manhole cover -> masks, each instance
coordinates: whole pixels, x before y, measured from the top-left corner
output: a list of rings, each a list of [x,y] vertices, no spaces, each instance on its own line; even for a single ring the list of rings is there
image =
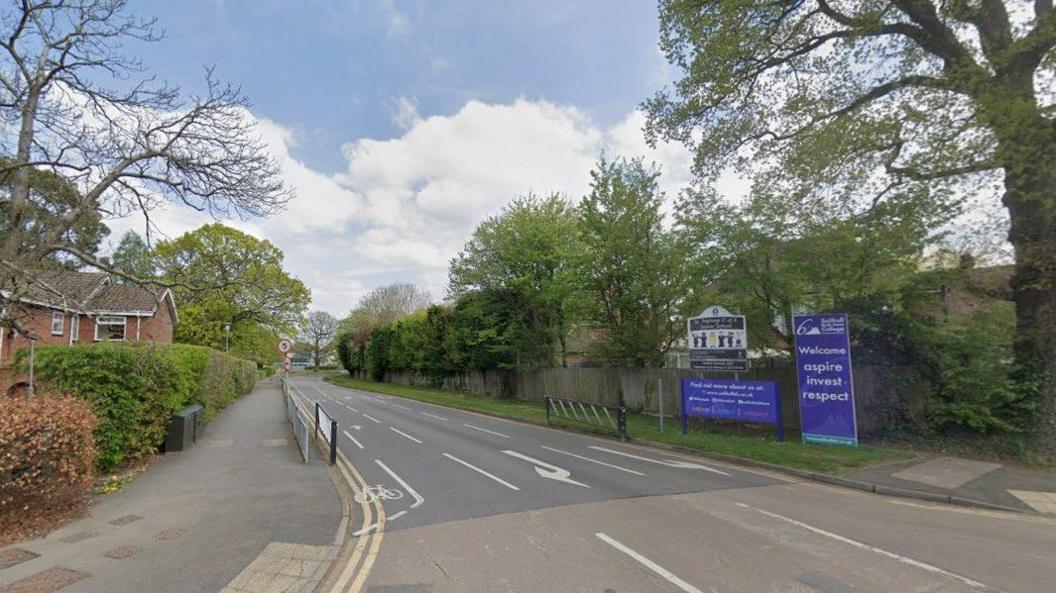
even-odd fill
[[[39,557],[40,555],[29,551],[17,548],[8,548],[10,549],[0,550],[0,570],[2,570],[23,562]]]
[[[90,574],[61,567],[53,567],[4,586],[0,586],[0,593],[52,593],[89,576]]]
[[[135,547],[129,546],[121,546],[104,553],[104,556],[112,559],[121,560],[129,558],[135,555],[138,551]]]
[[[142,517],[135,515],[126,515],[113,520],[108,523],[117,526],[123,526],[142,519]]]

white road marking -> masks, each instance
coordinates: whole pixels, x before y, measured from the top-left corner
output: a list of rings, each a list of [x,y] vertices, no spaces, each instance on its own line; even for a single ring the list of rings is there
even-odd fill
[[[644,473],[594,459],[569,452],[542,445],[542,448],[557,453],[561,454],[607,467],[628,473],[640,476],[644,476]]]
[[[345,436],[353,442],[358,448],[363,449],[364,449],[364,446],[353,436],[347,431],[343,431]]]
[[[915,567],[959,581],[973,588],[987,590],[996,590],[982,583],[961,575],[918,560],[866,544],[781,515],[745,505],[741,503],[736,503],[740,506],[754,510],[766,516],[784,521],[813,533],[827,537],[843,543],[881,555]]]
[[[583,487],[590,488],[589,485],[570,479],[571,472],[567,470],[533,458],[518,452],[510,450],[504,450],[503,453],[529,462],[535,465],[535,470],[540,477]]]
[[[422,441],[398,429],[394,427],[390,427],[390,431],[391,430],[401,435],[410,440],[419,444],[422,444]]]
[[[358,413],[358,410],[349,405],[345,404],[345,407],[354,412]]]
[[[657,464],[675,468],[686,469],[699,469],[726,476],[730,474],[707,466],[676,460],[663,460],[644,457],[628,453],[597,446],[588,446],[588,448],[630,458]]]
[[[519,491],[520,488],[471,464],[445,452],[442,455],[465,466],[466,467],[475,471],[503,485],[512,490]]]
[[[363,414],[363,416],[372,421],[376,423],[381,423],[380,420],[377,419],[369,415],[365,414]]]
[[[447,421],[447,418],[429,413],[425,412],[420,412],[425,416],[429,417],[443,421]]]
[[[497,436],[504,438],[511,438],[509,435],[490,430],[467,424],[463,424],[465,427],[479,431]]]
[[[424,498],[422,497],[411,487],[393,471],[385,465],[382,461],[375,459],[376,464],[380,466],[385,471],[409,493],[416,499],[416,502],[412,504],[409,508],[414,509],[424,503]],[[395,518],[395,515],[389,518],[391,519]]]
[[[611,546],[627,555],[677,587],[687,593],[703,593],[700,589],[688,583],[656,563],[604,533],[599,532],[594,535]]]
[[[399,404],[392,402],[391,402],[394,407],[396,407],[409,411],[413,411],[413,409],[409,407]]]
[[[400,517],[406,514],[407,512],[406,510],[402,510],[392,515],[387,517],[387,521],[390,522],[394,521]]]

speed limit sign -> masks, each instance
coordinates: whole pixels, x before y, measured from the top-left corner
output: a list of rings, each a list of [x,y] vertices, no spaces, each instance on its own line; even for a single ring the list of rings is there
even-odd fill
[[[289,353],[293,347],[293,342],[288,338],[284,338],[279,341],[278,345],[278,349],[280,353],[285,354]]]

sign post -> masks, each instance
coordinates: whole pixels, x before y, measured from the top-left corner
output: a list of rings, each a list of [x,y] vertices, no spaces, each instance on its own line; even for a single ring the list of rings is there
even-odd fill
[[[802,435],[803,442],[810,443],[858,446],[848,321],[846,314],[822,314],[818,315],[798,315],[793,317]]]
[[[690,368],[695,370],[743,372],[748,370],[746,319],[744,315],[734,315],[723,307],[712,306],[699,316],[687,319],[688,341]]]

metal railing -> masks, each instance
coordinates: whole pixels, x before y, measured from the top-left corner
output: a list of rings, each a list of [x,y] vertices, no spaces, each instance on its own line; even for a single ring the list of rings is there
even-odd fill
[[[315,402],[316,438],[321,434],[324,438],[325,442],[329,445],[329,463],[332,464],[336,463],[337,453],[337,421],[332,418],[325,410],[319,402]]]
[[[565,399],[544,396],[546,404],[546,417],[547,427],[551,426],[551,416],[573,421],[606,428],[610,427],[617,432],[622,441],[627,441],[626,407],[617,407]]]
[[[286,404],[287,410],[287,417],[293,429],[300,453],[306,464],[309,460],[309,422],[301,415],[301,409],[290,390],[287,380],[284,376],[281,381],[282,390]]]

